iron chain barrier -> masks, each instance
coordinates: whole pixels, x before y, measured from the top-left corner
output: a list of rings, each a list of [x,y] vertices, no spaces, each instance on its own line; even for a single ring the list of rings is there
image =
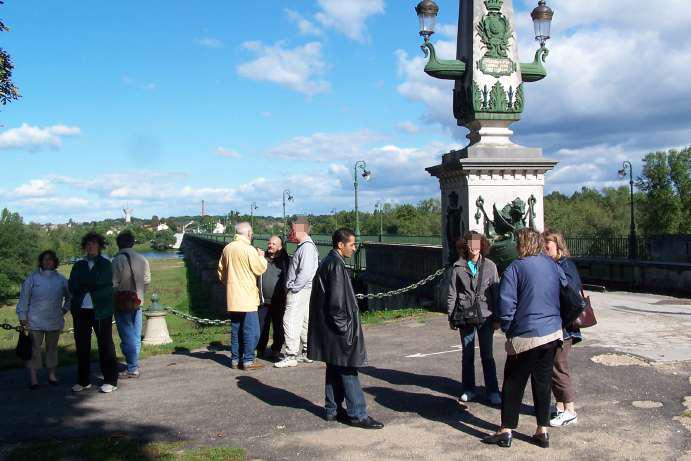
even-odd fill
[[[396,296],[416,289],[438,278],[447,270],[444,266],[432,274],[418,282],[405,287],[387,292],[372,294],[356,294],[356,299],[381,299]],[[229,320],[223,320],[203,318],[197,317],[177,310],[169,307],[165,307],[165,310],[179,317],[203,326],[217,326],[228,325],[232,322]]]
[[[408,286],[398,289],[386,292],[371,294],[356,294],[356,299],[381,299],[395,296],[412,291],[438,278],[445,272],[446,268],[442,267],[432,274],[421,280]],[[224,320],[204,318],[194,316],[177,310],[170,307],[165,307],[165,310],[176,316],[203,326],[221,326],[231,324],[231,319]],[[10,330],[21,331],[21,326],[14,326],[4,322],[0,327],[5,330]],[[61,331],[65,333],[73,332],[73,328]]]

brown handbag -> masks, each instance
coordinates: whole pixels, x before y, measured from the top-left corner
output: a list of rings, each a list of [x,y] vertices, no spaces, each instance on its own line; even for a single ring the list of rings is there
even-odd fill
[[[582,313],[578,317],[570,326],[574,328],[581,329],[591,327],[597,324],[597,320],[594,313],[591,302],[590,297],[587,296],[586,297],[582,289],[581,294],[585,302],[586,306]]]
[[[124,290],[115,292],[115,307],[118,312],[131,313],[135,312],[141,307],[141,301],[138,297],[136,290],[136,284],[134,272],[131,264],[131,260],[128,254],[123,252],[121,254],[125,256],[128,262],[131,274],[131,284],[135,291],[128,291]]]

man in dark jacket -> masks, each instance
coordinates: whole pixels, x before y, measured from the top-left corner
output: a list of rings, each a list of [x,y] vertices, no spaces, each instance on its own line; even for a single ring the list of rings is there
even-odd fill
[[[286,278],[290,257],[283,246],[281,238],[275,235],[270,237],[265,255],[268,265],[267,270],[259,279],[261,305],[258,309],[261,335],[257,347],[258,354],[265,355],[269,339],[270,327],[273,326],[273,341],[270,352],[273,359],[278,359],[284,343],[283,316],[285,312],[286,298]]]
[[[384,425],[367,415],[366,402],[359,380],[357,368],[363,366],[367,360],[363,334],[356,297],[344,259],[352,256],[356,250],[354,233],[348,229],[339,229],[332,236],[332,250],[319,266],[313,282],[313,289],[310,301],[310,312],[308,334],[308,359],[326,362],[325,395],[325,420],[330,421],[339,420],[352,426],[369,429],[381,429]],[[343,410],[342,406],[344,399],[347,404],[347,411]]]

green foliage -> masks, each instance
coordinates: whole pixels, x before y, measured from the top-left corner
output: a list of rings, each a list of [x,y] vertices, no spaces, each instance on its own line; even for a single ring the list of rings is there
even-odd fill
[[[25,276],[34,269],[36,259],[40,251],[40,240],[36,237],[41,237],[31,227],[24,224],[19,214],[11,212],[7,209],[3,209],[0,218],[0,304],[4,303],[9,299],[18,295],[20,285]]]
[[[641,226],[644,233],[650,235],[685,233],[691,233],[691,148],[686,148],[681,151],[671,150],[667,152],[655,152],[647,154],[644,159],[643,171],[636,183],[637,187],[645,194],[642,203],[644,211]]]
[[[173,232],[169,230],[165,230],[156,232],[151,243],[151,247],[155,250],[159,251],[163,251],[172,248],[176,241],[176,239]]]
[[[10,56],[4,49],[0,48],[0,104],[5,105],[10,101],[18,99],[20,96],[19,91],[12,81],[12,72],[14,67]],[[9,29],[1,19],[0,22],[0,32],[9,31]],[[1,6],[4,2],[0,1]]]

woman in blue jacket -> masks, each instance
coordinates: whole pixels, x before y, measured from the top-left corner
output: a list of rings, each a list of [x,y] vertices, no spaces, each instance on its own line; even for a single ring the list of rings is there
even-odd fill
[[[564,340],[562,346],[556,349],[552,383],[552,391],[556,401],[556,414],[551,415],[550,426],[557,427],[577,423],[577,416],[574,403],[575,397],[571,376],[569,362],[569,357],[573,346],[582,340],[580,329],[570,327],[563,329]],[[543,233],[546,253],[555,260],[564,272],[571,286],[580,292],[582,287],[582,283],[576,267],[570,258],[570,253],[566,245],[563,233],[549,230]]]
[[[499,291],[499,299],[495,313],[506,336],[507,359],[505,364],[501,412],[501,425],[499,431],[483,439],[484,443],[510,447],[512,440],[512,430],[517,427],[520,408],[525,388],[530,377],[537,424],[532,440],[537,445],[544,448],[549,447],[548,427],[550,423],[550,409],[552,374],[555,352],[562,340],[562,326],[559,297],[563,274],[555,262],[543,252],[543,238],[536,230],[523,229],[517,232],[517,247],[519,258],[512,262],[502,276]]]

